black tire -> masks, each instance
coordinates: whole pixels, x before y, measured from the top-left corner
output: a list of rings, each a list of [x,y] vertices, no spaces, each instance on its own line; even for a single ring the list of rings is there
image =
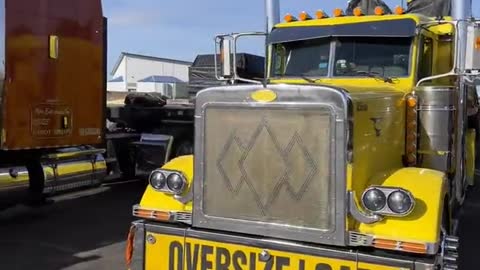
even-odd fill
[[[29,186],[28,199],[28,203],[33,204],[42,204],[45,200],[44,190],[45,184],[45,176],[42,165],[39,158],[34,158],[27,161],[26,166],[29,176]]]

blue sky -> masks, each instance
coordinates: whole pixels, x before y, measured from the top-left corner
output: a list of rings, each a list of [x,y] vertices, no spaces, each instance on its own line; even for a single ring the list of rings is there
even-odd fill
[[[103,0],[104,13],[109,19],[109,49],[108,56],[110,72],[121,51],[182,60],[193,61],[197,54],[204,54],[213,53],[214,49],[213,39],[216,34],[233,32],[256,31],[261,31],[265,29],[264,0],[173,0],[169,1],[161,0]],[[323,9],[329,12],[337,7],[345,8],[348,0],[279,0],[281,4],[281,17],[288,12],[296,15],[302,11],[306,11],[312,14],[318,9]],[[255,53],[261,53],[262,49],[259,42],[252,41],[241,43],[240,50]],[[402,0],[385,0],[392,8],[402,3]],[[474,4],[473,10],[475,14],[479,14],[480,0],[473,0]]]

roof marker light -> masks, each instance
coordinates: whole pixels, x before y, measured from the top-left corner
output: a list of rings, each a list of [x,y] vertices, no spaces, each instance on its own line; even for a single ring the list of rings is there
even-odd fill
[[[364,15],[364,14],[361,8],[359,7],[358,7],[353,10],[353,14],[356,16],[360,16]]]
[[[304,11],[299,14],[299,19],[302,21],[310,20],[313,18],[306,12]]]
[[[405,13],[405,10],[400,6],[396,6],[395,11],[394,11],[396,15],[401,15]]]
[[[292,22],[297,21],[297,18],[296,18],[292,15],[288,13],[289,14],[286,14],[284,18],[286,22]]]
[[[323,10],[319,9],[321,10],[317,10],[316,13],[316,18],[319,19],[327,18],[329,17],[327,13],[326,14]]]
[[[344,16],[344,11],[342,9],[338,8],[336,8],[333,13],[335,17],[340,17]]]
[[[374,10],[374,14],[378,16],[386,14],[385,13],[385,12],[383,8],[379,6],[377,6]]]

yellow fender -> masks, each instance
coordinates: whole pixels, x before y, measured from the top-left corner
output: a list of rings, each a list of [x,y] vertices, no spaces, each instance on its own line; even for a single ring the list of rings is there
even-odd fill
[[[441,230],[442,216],[444,208],[444,200],[447,193],[447,180],[446,175],[442,172],[428,169],[416,168],[402,168],[390,175],[380,184],[381,186],[396,187],[402,188],[411,192],[416,202],[414,209],[408,216],[402,217],[385,217],[382,221],[371,224],[366,224],[360,223],[358,226],[358,232],[387,239],[403,241],[412,241],[426,243],[438,243]]]
[[[172,195],[157,191],[148,185],[145,191],[141,200],[140,205],[143,208],[155,210],[182,211],[191,212],[192,208],[192,202],[186,203],[188,204],[183,204],[175,199]],[[177,171],[183,173],[187,180],[188,186],[187,190],[184,192],[187,193],[192,188],[193,178],[193,155],[183,156],[173,159],[164,165],[161,169]]]

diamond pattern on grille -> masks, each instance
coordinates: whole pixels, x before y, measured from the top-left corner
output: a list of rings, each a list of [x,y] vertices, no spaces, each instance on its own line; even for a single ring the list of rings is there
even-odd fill
[[[205,174],[203,189],[203,210],[205,215],[218,217],[314,227],[327,230],[333,227],[334,219],[335,195],[332,191],[330,164],[331,139],[330,124],[331,115],[329,111],[309,110],[244,109],[216,109],[208,109],[206,114],[204,166]]]
[[[267,119],[263,118],[256,129],[247,146],[243,147],[239,138],[235,136],[235,131],[232,132],[217,162],[218,169],[221,173],[226,184],[229,190],[233,195],[237,195],[240,189],[242,184],[246,184],[253,194],[257,204],[264,215],[267,214],[268,209],[272,202],[276,200],[282,185],[286,186],[289,195],[296,200],[300,200],[311,182],[318,169],[306,147],[304,145],[298,133],[296,132],[286,147],[282,148],[279,144],[275,134],[270,127]],[[258,164],[255,164],[256,160],[248,158],[257,156],[256,149],[264,149],[254,146],[258,143],[262,143],[264,147],[271,148],[275,154],[270,158],[267,166],[258,168]],[[252,175],[251,171],[267,169],[270,170],[275,170],[279,173],[271,179],[264,181],[272,185],[258,185],[259,181],[254,181]],[[232,157],[236,157],[242,150],[241,157],[238,161],[239,171],[242,175],[236,175],[232,177],[227,174],[223,164],[227,162],[232,163]],[[295,157],[303,159],[307,165],[308,171],[295,172],[296,166],[291,165]],[[301,153],[299,157],[294,155],[295,149]],[[267,196],[262,196],[262,194],[270,194]],[[235,173],[236,169],[231,172]]]

